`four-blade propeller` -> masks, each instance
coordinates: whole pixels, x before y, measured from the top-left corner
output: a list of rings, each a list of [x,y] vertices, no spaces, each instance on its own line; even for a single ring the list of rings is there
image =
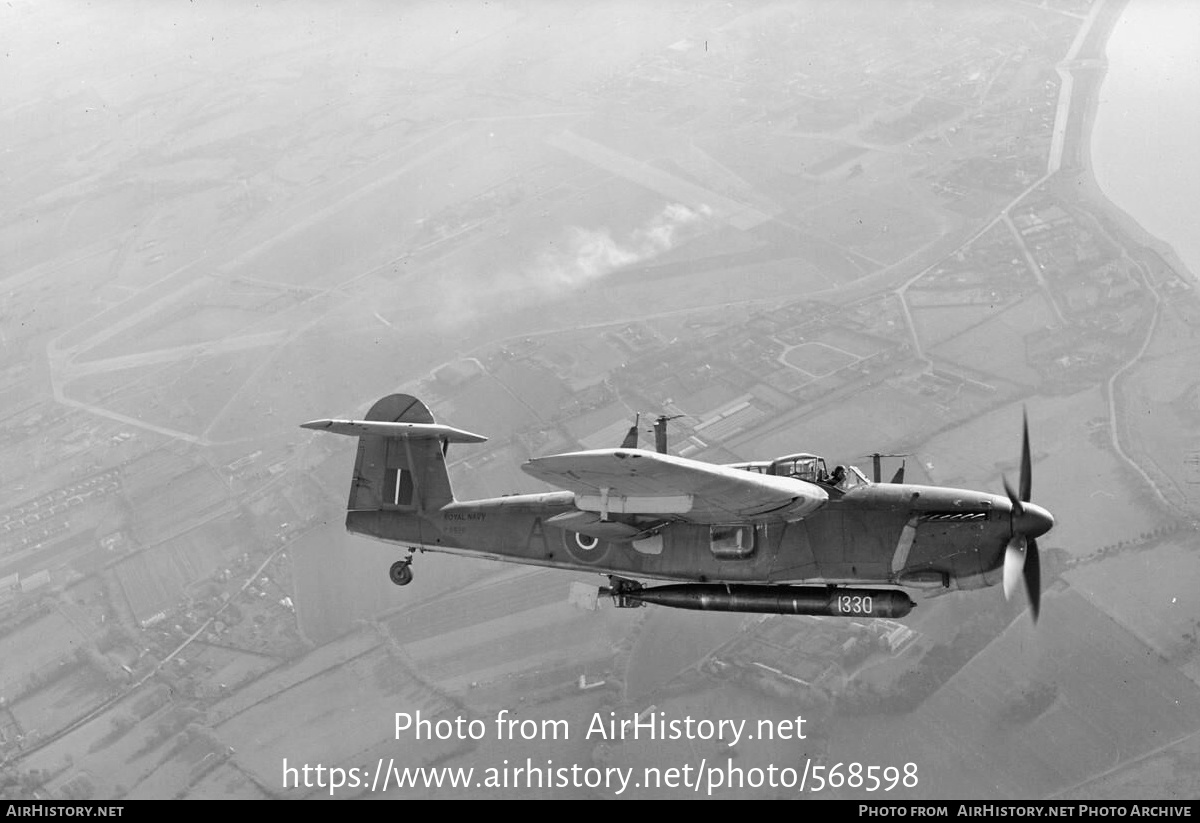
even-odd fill
[[[1043,508],[1031,503],[1031,460],[1027,413],[1023,422],[1023,436],[1020,472],[1019,493],[1013,489],[1006,476],[1004,480],[1004,487],[1012,505],[1011,518],[1011,536],[1006,549],[1003,571],[1003,586],[1006,599],[1011,599],[1023,577],[1032,615],[1035,624],[1039,616],[1041,587],[1040,572],[1040,559],[1036,537],[1048,531],[1054,525],[1053,517]]]

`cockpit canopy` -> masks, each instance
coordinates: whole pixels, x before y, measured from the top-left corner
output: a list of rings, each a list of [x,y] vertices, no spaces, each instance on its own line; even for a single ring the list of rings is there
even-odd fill
[[[824,459],[818,456],[806,453],[800,453],[774,459],[770,464],[771,468],[770,474],[777,476],[791,477],[809,482],[823,482],[829,477]]]
[[[817,484],[834,487],[846,491],[852,488],[869,485],[870,481],[856,466],[836,466],[832,472],[828,471],[824,458],[808,453],[798,453],[777,458],[772,461],[759,461],[731,464],[731,467],[757,473],[783,477],[790,477]]]

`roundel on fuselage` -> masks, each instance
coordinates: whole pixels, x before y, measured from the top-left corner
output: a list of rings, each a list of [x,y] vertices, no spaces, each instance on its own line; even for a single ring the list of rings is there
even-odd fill
[[[563,547],[571,558],[578,562],[590,565],[598,564],[607,560],[610,554],[611,544],[599,538],[563,529],[562,536]]]

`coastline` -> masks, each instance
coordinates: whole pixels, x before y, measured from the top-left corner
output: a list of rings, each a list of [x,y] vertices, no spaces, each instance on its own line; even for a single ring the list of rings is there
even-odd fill
[[[1128,377],[1138,371],[1162,330],[1161,322],[1168,313],[1187,324],[1195,324],[1195,311],[1186,311],[1176,302],[1174,311],[1156,286],[1163,285],[1163,274],[1187,285],[1194,295],[1186,301],[1194,305],[1194,296],[1200,293],[1196,275],[1168,241],[1152,233],[1102,189],[1094,173],[1091,135],[1100,107],[1100,94],[1108,67],[1107,41],[1131,0],[1115,0],[1101,9],[1078,62],[1088,61],[1085,70],[1077,68],[1071,106],[1079,105],[1080,118],[1068,131],[1060,173],[1047,181],[1052,191],[1091,215],[1109,236],[1133,261],[1155,258],[1162,267],[1156,276],[1144,263],[1138,263],[1146,293],[1155,300],[1146,334],[1139,352],[1110,376],[1104,391],[1108,403],[1111,446],[1132,472],[1136,473],[1152,493],[1158,508],[1173,517],[1194,518],[1192,501],[1177,472],[1155,458],[1156,449],[1147,442],[1143,413],[1149,410],[1144,405],[1133,411],[1122,388]],[[1148,467],[1160,478],[1157,482],[1147,471]]]
[[[1061,193],[1095,208],[1097,219],[1106,220],[1131,242],[1140,245],[1157,254],[1172,271],[1195,289],[1199,286],[1196,273],[1192,272],[1170,243],[1146,230],[1137,219],[1109,197],[1100,186],[1094,174],[1091,137],[1100,104],[1100,93],[1107,70],[1107,42],[1130,0],[1109,0],[1101,11],[1081,50],[1078,62],[1097,61],[1097,68],[1072,68],[1075,75],[1072,108],[1073,114],[1077,103],[1080,116],[1068,129],[1064,150],[1064,163],[1057,175],[1047,182]]]

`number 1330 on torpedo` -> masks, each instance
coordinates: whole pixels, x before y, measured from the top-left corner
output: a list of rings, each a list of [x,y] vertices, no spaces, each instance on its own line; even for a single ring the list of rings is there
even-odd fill
[[[620,448],[579,451],[530,459],[520,468],[559,491],[458,501],[451,486],[445,458],[450,444],[485,442],[486,437],[438,423],[420,399],[397,393],[378,400],[362,420],[315,420],[302,427],[359,438],[347,509],[347,531],[403,546],[408,553],[389,570],[392,581],[402,586],[412,582],[414,551],[438,551],[533,565],[596,572],[609,577],[601,591],[619,607],[654,605],[714,611],[897,618],[906,615],[915,605],[905,588],[933,594],[987,587],[1001,582],[1008,597],[1024,584],[1034,621],[1041,601],[1038,538],[1054,525],[1050,512],[1032,502],[1028,422],[1023,427],[1019,490],[1004,482],[1006,494],[902,483],[902,471],[890,482],[871,481],[855,467],[839,466],[829,472],[823,458],[802,452],[767,461],[719,465],[667,454],[664,417],[655,425],[656,450],[638,448],[636,422]]]

